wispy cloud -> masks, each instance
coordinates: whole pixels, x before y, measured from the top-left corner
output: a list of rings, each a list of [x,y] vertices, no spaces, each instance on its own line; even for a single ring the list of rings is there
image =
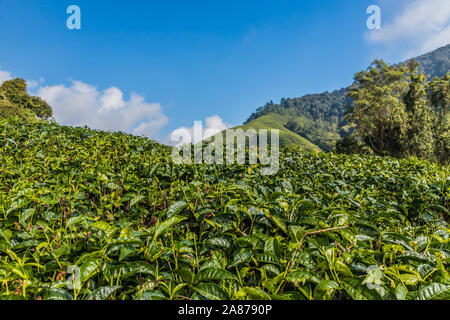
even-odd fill
[[[27,80],[27,88],[32,90],[37,88],[46,81],[41,77],[39,80]]]
[[[11,73],[6,71],[0,70],[0,85],[5,81],[10,80],[12,77]]]
[[[450,5],[449,0],[416,0],[412,1],[408,1],[400,14],[393,18],[391,22],[383,23],[382,29],[371,31],[366,33],[366,40],[370,43],[376,44],[393,45],[406,49],[405,55],[410,57],[428,52],[450,43]]]
[[[34,89],[36,88],[45,81],[42,77],[38,80],[26,80],[28,90],[29,89]],[[13,78],[13,76],[11,72],[3,70],[0,70],[0,85],[4,82]]]

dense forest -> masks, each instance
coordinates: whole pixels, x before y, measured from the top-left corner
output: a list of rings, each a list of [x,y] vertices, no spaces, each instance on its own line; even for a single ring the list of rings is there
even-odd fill
[[[355,81],[348,95],[353,102],[346,112],[346,118],[354,132],[338,141],[336,146],[337,152],[350,153],[362,153],[367,152],[382,155],[389,155],[397,157],[406,157],[415,156],[445,163],[449,163],[450,144],[450,72],[441,78],[436,77],[429,81],[424,74],[418,72],[419,65],[414,59],[404,66],[389,66],[382,61],[376,60],[370,68],[355,75]]]

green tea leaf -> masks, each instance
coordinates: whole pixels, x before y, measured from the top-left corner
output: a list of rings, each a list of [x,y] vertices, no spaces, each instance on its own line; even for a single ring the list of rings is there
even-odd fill
[[[212,283],[201,283],[194,287],[193,289],[208,300],[225,300],[229,299],[228,294],[217,285]]]
[[[226,280],[237,280],[236,276],[234,275],[230,272],[222,269],[216,268],[208,268],[206,269],[202,269],[195,277],[195,282],[199,282],[207,280],[217,280],[221,281]]]

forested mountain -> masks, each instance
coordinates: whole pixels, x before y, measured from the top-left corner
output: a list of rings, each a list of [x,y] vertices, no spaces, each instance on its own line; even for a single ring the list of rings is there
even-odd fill
[[[291,133],[307,140],[320,149],[328,151],[332,149],[336,140],[346,133],[344,128],[345,124],[344,118],[346,106],[351,101],[346,98],[349,88],[343,88],[330,93],[326,92],[321,94],[313,94],[298,98],[292,98],[282,99],[280,104],[274,104],[270,102],[252,114],[243,127],[259,129],[268,127],[262,126],[261,120],[264,119],[264,122],[278,122],[269,128],[277,129],[284,128],[280,133],[281,143],[290,145],[298,139],[292,137],[288,138],[286,130]]]
[[[431,78],[436,77],[441,77],[447,73],[450,69],[450,43],[448,45],[437,49],[431,52],[414,59],[421,65],[421,69],[425,74],[430,76]]]
[[[263,128],[284,129],[280,131],[281,143],[291,145],[296,143],[296,141],[301,141],[311,150],[311,145],[304,141],[305,139],[316,146],[325,151],[329,151],[333,149],[337,140],[347,135],[350,129],[346,126],[347,124],[344,118],[347,107],[352,101],[346,97],[350,87],[331,92],[327,92],[319,94],[312,94],[297,98],[283,98],[279,104],[275,104],[271,101],[264,106],[257,109],[244,124],[243,128],[252,128],[259,129]],[[450,45],[448,45],[416,58],[420,65],[420,70],[431,77],[443,77],[450,69]]]

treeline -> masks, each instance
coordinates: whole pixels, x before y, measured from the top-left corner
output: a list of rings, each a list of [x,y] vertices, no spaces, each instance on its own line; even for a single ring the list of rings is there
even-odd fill
[[[0,118],[5,118],[16,117],[28,121],[32,121],[38,118],[46,119],[52,117],[52,109],[44,100],[39,97],[31,96],[27,93],[27,86],[25,80],[17,78],[16,79],[5,81],[0,87]]]
[[[348,88],[342,88],[342,89],[331,92],[332,93],[327,92],[320,94],[314,94],[308,95],[298,98],[282,98],[280,104],[275,104],[271,101],[264,106],[257,109],[255,113],[252,114],[246,122],[247,123],[262,116],[272,113],[295,116],[303,116],[311,119],[315,119],[337,123],[343,120],[346,109],[345,105],[350,102],[347,98]]]
[[[352,105],[348,108],[345,119],[349,122],[353,132],[336,143],[336,151],[340,153],[369,153],[399,157],[406,157],[415,156],[449,164],[450,146],[449,105],[450,101],[450,72],[442,77],[436,77],[430,80],[419,70],[419,63],[413,59],[403,66],[389,66],[381,60],[376,60],[369,69],[356,74],[354,83],[347,96],[352,99]]]
[[[294,118],[285,124],[285,127],[291,131],[296,133],[301,136],[307,139],[316,145],[322,150],[327,151],[332,151],[334,148],[337,140],[341,139],[341,137],[346,135],[343,127],[339,127],[339,122],[322,120],[308,121],[304,119],[302,121],[298,119]]]

